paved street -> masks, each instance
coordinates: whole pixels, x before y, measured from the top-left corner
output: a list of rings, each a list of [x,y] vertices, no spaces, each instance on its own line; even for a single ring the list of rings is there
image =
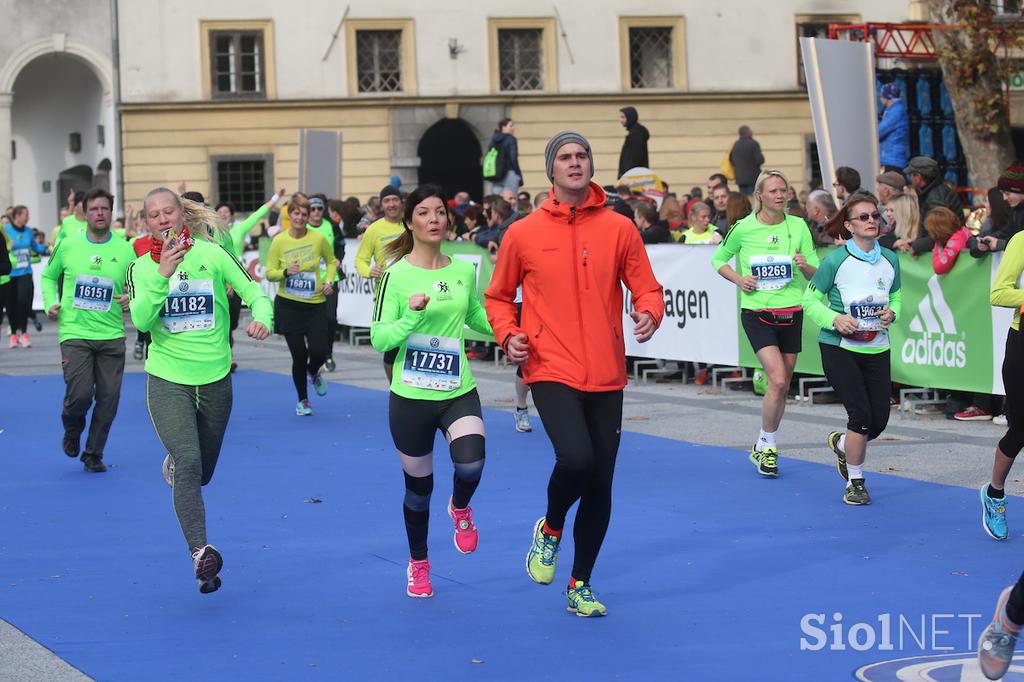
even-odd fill
[[[671,383],[652,383],[627,388],[623,429],[683,441],[746,450],[758,429],[759,399],[750,393]],[[989,423],[955,423],[939,417],[900,418],[893,409],[893,419],[882,440],[872,446],[866,468],[868,472],[883,471],[897,476],[973,488],[983,483],[990,467],[993,447],[1004,430]],[[779,466],[784,477],[787,457],[829,464],[832,456],[823,443],[825,435],[845,422],[841,405],[809,405],[791,402],[779,436],[783,457]],[[71,680],[85,677],[11,626],[0,620],[0,679],[39,680]],[[33,349],[8,350],[5,335],[0,353],[0,387],[6,376],[59,374],[59,356],[53,323],[47,322],[43,333],[32,334]],[[354,347],[345,342],[336,345],[337,371],[329,376],[332,381],[382,391],[385,383],[379,355],[367,346]],[[507,425],[512,430],[512,369],[483,361],[472,361],[484,407],[510,412]],[[287,374],[290,360],[284,343],[276,337],[260,344],[240,336],[236,354],[242,367]],[[40,421],[53,426],[62,398],[56,392],[49,403],[34,406],[34,413],[47,416]],[[1020,496],[1024,491],[1020,475],[1008,484],[1009,491]],[[142,372],[141,363],[130,358],[130,342],[127,372]],[[38,437],[58,442],[58,433],[40,429]],[[6,452],[16,451],[18,444],[4,442]],[[282,380],[282,390],[291,391],[290,384]]]

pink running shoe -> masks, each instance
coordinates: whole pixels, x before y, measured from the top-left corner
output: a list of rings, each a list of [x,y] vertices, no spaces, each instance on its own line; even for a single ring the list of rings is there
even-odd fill
[[[410,559],[408,564],[407,571],[408,582],[407,589],[407,596],[417,598],[429,598],[433,596],[432,586],[430,582],[430,565],[427,559],[417,561]]]
[[[192,554],[195,575],[201,593],[205,594],[213,592],[220,588],[221,580],[218,574],[223,566],[223,560],[220,554],[214,546],[207,544],[202,547],[197,547]]]
[[[454,543],[459,553],[468,554],[474,552],[478,544],[478,533],[473,521],[473,515],[472,508],[468,506],[464,509],[455,509],[451,497],[447,510],[455,525]]]
[[[22,333],[20,337],[19,342],[20,347],[25,348],[29,348],[32,346],[29,335],[26,333]]]

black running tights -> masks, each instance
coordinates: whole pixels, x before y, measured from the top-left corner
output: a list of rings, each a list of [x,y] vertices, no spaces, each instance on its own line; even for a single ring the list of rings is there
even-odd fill
[[[572,574],[574,578],[588,583],[610,521],[612,480],[620,438],[623,397],[622,391],[602,392],[583,392],[555,382],[539,382],[531,385],[534,401],[554,450],[556,462],[548,484],[547,525],[554,530],[560,530],[564,525],[567,512],[576,501],[580,502],[574,524],[575,553]]]
[[[308,381],[307,376],[312,377],[326,361],[326,338],[319,333],[285,333],[285,337],[292,359],[292,377],[297,393],[299,401],[308,399]],[[320,332],[320,327],[315,327],[316,332]]]
[[[1008,422],[1008,430],[999,443],[999,449],[1008,457],[1015,458],[1024,446],[1024,384],[1020,381],[1024,373],[1024,343],[1018,330],[1010,328],[1008,332],[1002,369],[1002,375],[1006,397],[1005,409]]]

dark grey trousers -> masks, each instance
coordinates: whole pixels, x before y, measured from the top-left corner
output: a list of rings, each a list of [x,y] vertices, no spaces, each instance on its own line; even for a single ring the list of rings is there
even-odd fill
[[[173,488],[173,503],[178,520],[190,551],[207,544],[204,504],[200,488],[212,479],[219,456],[232,405],[232,383],[229,375],[216,382],[199,386],[180,385],[148,374],[147,381],[147,405],[156,434],[169,454],[174,465]]]
[[[99,341],[70,339],[61,343],[62,365],[66,387],[62,415],[65,437],[78,443],[85,429],[88,410],[93,407],[92,416],[83,456],[103,457],[105,445],[118,408],[125,363],[125,339]]]

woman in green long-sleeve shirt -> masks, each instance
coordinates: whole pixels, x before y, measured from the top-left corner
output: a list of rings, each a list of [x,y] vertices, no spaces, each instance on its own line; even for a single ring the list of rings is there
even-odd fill
[[[133,324],[141,331],[151,332],[152,341],[146,362],[148,410],[156,432],[168,453],[164,461],[164,477],[173,489],[174,507],[193,560],[193,568],[201,593],[213,592],[222,584],[218,574],[223,563],[220,553],[207,542],[204,504],[200,488],[212,479],[230,414],[232,398],[230,372],[231,352],[228,340],[229,317],[226,286],[230,286],[248,305],[254,317],[246,332],[257,340],[268,338],[273,316],[270,301],[236,258],[222,246],[212,242],[204,229],[193,237],[184,223],[220,226],[217,215],[201,205],[184,200],[167,188],[156,188],[147,195],[144,205],[145,219],[153,237],[153,247],[130,265],[126,282]]]
[[[803,301],[805,316],[823,329],[818,337],[824,374],[848,411],[848,423],[845,433],[833,432],[826,439],[836,457],[837,470],[846,483],[843,501],[851,505],[870,505],[862,468],[866,454],[867,442],[878,437],[886,427],[890,411],[891,372],[888,328],[901,311],[901,286],[899,262],[895,253],[880,247],[877,241],[881,221],[876,198],[868,194],[855,194],[823,228],[830,237],[847,239],[846,243],[826,256],[805,291]]]
[[[271,198],[251,214],[243,221],[234,221],[234,208],[229,202],[221,202],[214,207],[227,229],[219,234],[221,244],[240,261],[242,260],[246,236],[270,211],[284,195],[285,188],[281,186]],[[229,342],[233,348],[233,332],[237,328],[240,316],[241,306],[241,299],[228,287],[228,302],[230,318],[229,337]],[[238,366],[233,356],[231,366],[232,372]]]
[[[380,279],[371,328],[371,343],[379,352],[398,350],[393,366],[389,412],[390,429],[404,474],[405,490],[403,510],[410,552],[407,574],[407,594],[411,597],[433,597],[427,553],[427,533],[430,497],[433,489],[432,452],[435,434],[440,428],[448,441],[455,470],[453,492],[447,510],[455,525],[454,544],[464,555],[476,550],[478,536],[469,502],[480,481],[485,455],[484,429],[480,401],[464,350],[464,326],[485,334],[493,333],[477,296],[475,265],[441,254],[441,243],[445,241],[449,225],[447,202],[440,189],[429,185],[417,188],[407,199],[403,232],[384,249],[391,265]]]

